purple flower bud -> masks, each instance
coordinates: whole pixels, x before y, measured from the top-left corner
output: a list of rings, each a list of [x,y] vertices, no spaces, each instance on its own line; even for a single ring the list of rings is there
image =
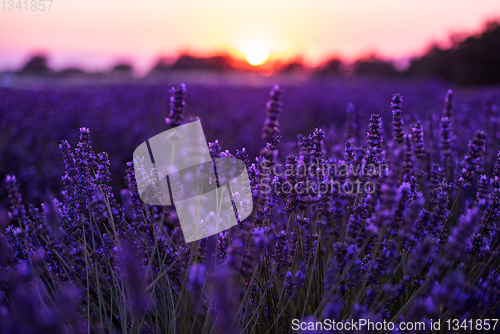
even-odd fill
[[[442,153],[446,159],[447,158],[451,155],[451,139],[452,135],[451,130],[451,123],[448,117],[444,116],[441,119],[440,124],[441,142],[440,144]]]
[[[285,231],[281,231],[276,238],[276,244],[275,248],[274,257],[276,271],[279,277],[282,277],[285,269],[288,268],[289,264],[288,260],[289,254],[288,246],[287,241],[287,235]]]
[[[465,156],[461,167],[462,167],[457,178],[457,184],[465,189],[469,189],[476,173],[482,169],[482,163],[483,157],[485,150],[485,132],[478,130],[476,135],[473,140],[469,142],[469,147],[468,152]]]
[[[404,122],[402,118],[401,109],[401,103],[403,100],[402,96],[399,94],[394,94],[391,102],[393,123],[394,135],[394,140],[400,144],[402,144],[404,137],[403,128]]]
[[[426,152],[424,142],[424,138],[423,127],[421,121],[418,121],[412,128],[412,135],[414,151],[417,158],[421,160],[425,158],[426,154]]]
[[[181,125],[183,117],[183,113],[185,108],[185,101],[187,93],[186,85],[183,83],[176,87],[172,87],[170,91],[171,96],[170,97],[170,111],[169,115],[165,120],[166,124],[168,124],[173,128]]]
[[[458,225],[452,231],[445,249],[446,249],[446,252],[450,258],[460,258],[462,252],[467,246],[467,241],[470,236],[476,232],[479,226],[478,221],[479,215],[479,211],[477,207],[474,207],[465,214],[460,217]]]
[[[272,143],[276,142],[278,138],[276,130],[279,126],[279,119],[281,112],[282,105],[281,98],[281,94],[284,92],[280,89],[279,85],[275,84],[270,91],[269,100],[266,105],[267,109],[266,113],[267,117],[263,127],[262,134],[262,138],[268,143]]]
[[[349,160],[353,160],[354,158],[354,152],[353,148],[348,140],[347,142],[346,140],[345,147],[345,157]]]
[[[445,99],[445,107],[443,111],[443,115],[448,118],[452,118],[451,117],[453,114],[453,109],[452,111],[453,105],[452,101],[453,99],[453,93],[451,89],[449,89],[446,94]]]
[[[25,213],[24,205],[23,207],[22,202],[22,196],[19,190],[19,186],[16,177],[13,175],[7,175],[5,182],[5,186],[7,191],[10,204],[9,219],[22,219]]]

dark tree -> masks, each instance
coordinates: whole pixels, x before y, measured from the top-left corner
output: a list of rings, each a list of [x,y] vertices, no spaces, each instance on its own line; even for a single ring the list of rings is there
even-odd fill
[[[20,71],[20,73],[27,74],[46,74],[50,72],[50,70],[47,64],[47,60],[45,56],[43,55],[35,55],[26,63]]]

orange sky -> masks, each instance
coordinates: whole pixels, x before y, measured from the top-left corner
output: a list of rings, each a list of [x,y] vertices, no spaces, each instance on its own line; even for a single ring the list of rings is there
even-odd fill
[[[237,0],[79,0],[54,0],[50,11],[36,12],[15,9],[11,12],[0,3],[0,69],[13,69],[21,65],[32,52],[42,50],[50,55],[50,64],[56,68],[77,65],[90,69],[105,69],[120,60],[130,61],[141,71],[147,70],[158,55],[175,56],[179,51],[188,50],[200,53],[228,50],[240,55],[248,42],[263,42],[269,49],[272,57],[290,57],[301,54],[309,64],[314,64],[332,55],[339,55],[349,60],[373,52],[388,58],[400,58],[421,54],[432,41],[446,41],[450,32],[479,32],[485,20],[500,17],[500,0]]]

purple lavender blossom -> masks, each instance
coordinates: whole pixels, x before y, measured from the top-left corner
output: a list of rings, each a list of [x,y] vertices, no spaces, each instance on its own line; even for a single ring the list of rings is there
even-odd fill
[[[169,115],[165,120],[166,124],[169,124],[173,128],[178,126],[182,124],[183,115],[185,107],[185,101],[187,93],[186,84],[181,84],[177,87],[172,87],[170,91],[171,96],[170,99],[170,111]]]
[[[354,158],[354,152],[353,147],[352,147],[350,142],[348,141],[346,141],[345,146],[345,157],[349,160],[355,159]]]
[[[267,117],[263,127],[263,132],[262,137],[266,142],[271,143],[275,142],[277,138],[276,129],[279,128],[279,119],[281,112],[282,104],[281,99],[282,91],[279,85],[275,84],[272,88],[269,96],[269,100],[266,105],[267,109],[266,114]]]
[[[412,128],[412,136],[414,148],[415,155],[418,159],[423,160],[426,156],[426,151],[424,143],[424,138],[423,127],[421,121],[418,121]]]
[[[2,333],[173,332],[271,333],[290,331],[290,319],[315,320],[329,318],[338,321],[353,319],[421,321],[457,319],[498,318],[500,234],[500,154],[496,142],[485,144],[484,133],[479,131],[469,147],[460,141],[484,123],[488,133],[498,131],[487,121],[495,115],[476,112],[486,99],[480,92],[472,100],[464,96],[460,114],[452,115],[450,92],[443,114],[441,139],[427,123],[418,123],[413,132],[404,134],[399,95],[393,97],[394,140],[383,142],[382,119],[375,114],[370,118],[367,147],[361,147],[356,135],[353,108],[348,106],[346,126],[335,124],[336,108],[353,97],[339,88],[343,100],[328,106],[328,117],[321,119],[324,98],[332,88],[322,84],[308,91],[307,104],[300,101],[303,88],[290,87],[291,117],[277,124],[281,106],[280,89],[273,88],[266,116],[248,118],[248,110],[258,110],[258,106],[231,108],[223,123],[213,110],[226,108],[222,101],[233,97],[241,103],[245,97],[231,87],[192,97],[193,110],[213,111],[206,120],[223,138],[208,145],[213,158],[234,156],[224,147],[230,138],[236,146],[243,142],[248,149],[237,150],[235,155],[247,164],[255,205],[255,214],[230,229],[195,243],[186,244],[174,208],[142,204],[139,196],[134,171],[129,162],[123,190],[115,167],[127,167],[119,152],[135,144],[127,138],[148,137],[141,127],[130,126],[127,120],[136,119],[134,100],[153,122],[165,111],[165,88],[133,86],[146,101],[137,101],[133,91],[124,88],[127,104],[106,96],[122,93],[101,87],[77,101],[63,99],[65,105],[83,104],[88,112],[75,115],[75,122],[91,126],[99,135],[91,139],[88,128],[80,128],[80,139],[74,150],[66,140],[59,146],[64,159],[52,158],[60,166],[63,184],[45,195],[30,188],[25,194],[23,183],[38,182],[23,166],[15,165],[17,157],[6,149],[5,158],[15,166],[3,175],[17,174],[6,179],[4,204],[0,203],[0,320]],[[0,91],[2,108],[18,105],[23,113],[31,112],[14,100],[33,93],[41,109],[57,107],[60,94],[49,91],[34,92]],[[110,116],[118,109],[121,117],[103,120],[121,125],[133,136],[125,136],[118,147],[104,137],[92,121],[93,109]],[[355,99],[360,117],[373,110],[384,110],[383,99],[374,96],[392,93],[390,86],[381,94],[364,93],[364,99]],[[173,90],[169,125],[181,124],[185,105],[185,85]],[[267,143],[265,154],[253,159],[260,147],[245,133],[247,128],[258,128],[265,117],[264,136],[273,140]],[[347,192],[333,183],[361,181],[373,183],[374,191]],[[364,163],[389,167],[390,175],[363,175]],[[289,141],[297,123],[315,129],[311,134]],[[412,99],[420,104],[417,109],[430,110],[432,106],[416,92]],[[458,173],[458,182],[452,183],[457,157],[465,155],[465,160]],[[279,188],[264,194],[263,178]],[[94,152],[94,147],[111,147],[110,154]],[[442,156],[436,155],[437,140],[442,142]],[[42,166],[36,172],[54,179]],[[327,184],[309,188],[305,181]],[[462,136],[454,140],[451,132],[451,118],[454,131]],[[412,124],[423,115],[408,115]],[[215,109],[212,97],[221,93]],[[38,196],[43,203],[41,207],[31,199]],[[250,100],[259,100],[260,88],[255,93]],[[47,117],[59,127],[58,119]],[[235,130],[226,124],[239,124]],[[405,154],[398,143],[406,145]],[[224,137],[228,130],[232,137]]]
[[[24,207],[22,204],[22,196],[19,191],[19,186],[18,186],[16,177],[14,176],[7,175],[5,182],[6,189],[7,191],[10,204],[9,219],[20,219],[24,216],[25,210],[24,212]]]
[[[449,89],[446,94],[445,99],[445,107],[443,111],[443,116],[448,118],[449,120],[453,115],[453,91],[450,89]]]
[[[486,134],[482,131],[478,130],[476,135],[473,140],[469,142],[469,146],[468,153],[465,155],[463,163],[462,168],[456,181],[458,185],[466,189],[470,188],[473,179],[476,173],[482,169],[482,162],[483,156],[485,149],[485,140]]]
[[[451,154],[451,124],[449,118],[445,116],[444,115],[441,119],[440,123],[441,131],[441,150],[443,155],[445,159],[449,157]]]
[[[469,211],[459,219],[458,226],[453,229],[449,238],[446,248],[447,255],[453,258],[455,257],[459,258],[462,252],[466,247],[466,241],[472,234],[476,232],[479,227],[477,223],[479,213],[476,207]]]
[[[279,277],[283,277],[284,271],[288,266],[290,264],[288,263],[289,251],[287,243],[287,236],[285,231],[281,231],[276,238],[276,244],[274,254],[274,259],[277,273]]]
[[[383,140],[382,131],[382,120],[380,116],[375,114],[371,114],[369,121],[369,130],[367,133],[368,141],[367,139],[368,146],[365,157],[366,161],[363,173],[365,177],[376,174],[373,171],[378,167],[380,160],[380,155],[382,152],[382,148],[381,150]]]
[[[399,94],[394,94],[392,99],[391,106],[392,107],[394,136],[394,140],[400,144],[402,144],[404,137],[403,127],[404,123],[401,112],[401,103],[403,100],[402,96]]]

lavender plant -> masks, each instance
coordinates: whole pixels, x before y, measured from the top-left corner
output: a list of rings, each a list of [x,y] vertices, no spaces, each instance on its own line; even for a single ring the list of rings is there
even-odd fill
[[[403,128],[404,122],[402,118],[401,107],[401,103],[403,100],[401,95],[399,94],[394,94],[391,104],[391,106],[393,109],[392,113],[394,133],[394,140],[400,144],[403,142],[404,135]]]
[[[279,114],[284,119],[293,117],[281,103],[286,94],[276,85],[271,91],[263,133],[267,146],[252,162],[244,148],[234,154],[246,163],[255,201],[253,214],[233,228],[197,242],[186,244],[174,208],[146,205],[140,201],[135,173],[129,162],[119,201],[113,191],[110,154],[97,153],[88,128],[80,128],[80,138],[74,150],[67,140],[60,143],[63,193],[37,207],[23,201],[16,176],[6,176],[5,183],[8,217],[0,218],[0,327],[4,333],[272,333],[291,332],[294,319],[306,321],[365,319],[398,323],[420,321],[429,326],[432,319],[499,319],[500,277],[498,270],[500,263],[500,153],[487,155],[490,145],[484,132],[478,130],[467,148],[448,145],[443,119],[452,116],[450,111],[441,119],[442,133],[442,156],[465,156],[455,179],[446,176],[448,158],[426,154],[424,124],[420,121],[411,129],[405,129],[400,112],[400,95],[393,95],[392,115],[395,128],[394,139],[384,136],[383,119],[390,119],[391,109],[370,116],[366,144],[352,132],[333,146],[329,144],[337,140],[335,133],[318,129],[290,144],[280,140]],[[187,89],[182,85],[171,91],[170,126],[182,125]],[[216,141],[209,145],[213,158],[231,155]],[[445,333],[450,331],[443,328],[427,332]],[[388,173],[380,172],[382,166],[388,166]],[[469,332],[482,332],[475,327]]]

